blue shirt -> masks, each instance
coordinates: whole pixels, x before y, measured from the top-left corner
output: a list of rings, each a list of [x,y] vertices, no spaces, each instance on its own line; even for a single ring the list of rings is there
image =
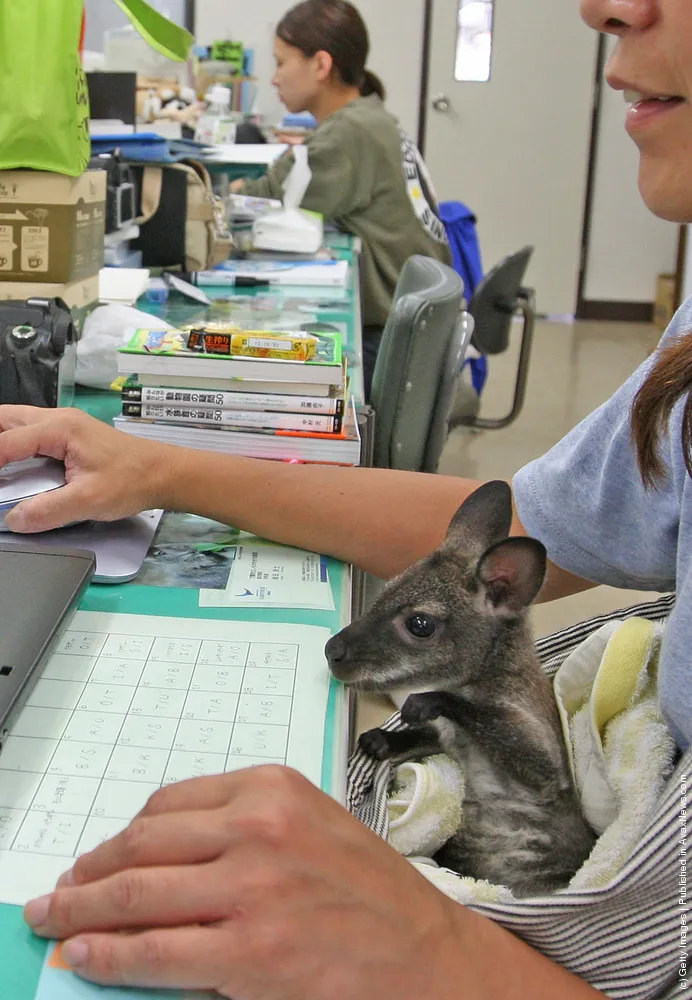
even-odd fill
[[[677,593],[675,607],[667,625],[661,651],[659,680],[661,707],[666,720],[681,749],[686,750],[692,745],[692,483],[685,466],[680,436],[685,398],[675,406],[661,450],[667,472],[666,481],[656,488],[647,490],[641,481],[631,434],[630,411],[635,394],[655,361],[655,354],[606,402],[545,455],[518,472],[512,484],[518,513],[526,532],[544,542],[550,559],[558,566],[588,580],[617,587]],[[692,333],[692,298],[678,312],[659,345],[664,346],[677,336]]]

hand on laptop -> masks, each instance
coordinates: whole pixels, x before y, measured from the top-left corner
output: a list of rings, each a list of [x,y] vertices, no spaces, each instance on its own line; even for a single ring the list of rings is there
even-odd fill
[[[27,906],[26,918],[41,936],[68,940],[63,955],[79,975],[99,983],[187,989],[213,989],[234,1000],[399,1000],[403,997],[456,998],[469,973],[464,941],[481,921],[438,892],[399,855],[340,806],[291,769],[269,766],[185,782],[158,791],[125,832],[79,860],[54,894]]]
[[[53,529],[75,521],[90,519],[106,521],[119,519],[156,506],[156,489],[166,462],[167,446],[131,438],[76,410],[2,405],[0,409],[0,466],[36,456],[52,457],[65,463],[67,483],[64,487],[23,502],[7,515],[6,524],[10,530],[20,532],[39,532]]]

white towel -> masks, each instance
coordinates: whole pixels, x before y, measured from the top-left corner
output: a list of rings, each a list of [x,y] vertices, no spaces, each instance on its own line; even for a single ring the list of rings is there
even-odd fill
[[[409,762],[402,765],[397,769],[394,787],[389,799],[389,842],[401,853],[407,856],[417,855],[429,857],[436,853],[460,827],[462,818],[462,802],[464,794],[464,777],[461,768],[448,756],[442,754],[427,758],[424,763]]]
[[[622,869],[642,835],[672,769],[676,751],[675,743],[663,721],[657,697],[658,658],[663,626],[637,618],[611,622],[592,635],[565,660],[555,678],[554,689],[574,779],[586,818],[600,836],[591,854],[573,878],[568,888],[581,889],[608,885]],[[464,904],[508,901],[514,898],[508,888],[466,878],[436,867],[429,859],[463,820],[463,774],[457,765],[442,754],[419,763],[399,767],[389,802],[390,842],[413,862],[418,870],[446,894]]]

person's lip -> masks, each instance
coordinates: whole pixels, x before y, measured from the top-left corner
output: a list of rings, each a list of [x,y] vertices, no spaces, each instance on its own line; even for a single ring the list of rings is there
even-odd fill
[[[626,118],[626,129],[631,134],[635,134],[641,129],[661,121],[687,103],[684,98],[677,95],[645,91],[629,87],[624,89],[624,98],[628,106],[628,110]]]

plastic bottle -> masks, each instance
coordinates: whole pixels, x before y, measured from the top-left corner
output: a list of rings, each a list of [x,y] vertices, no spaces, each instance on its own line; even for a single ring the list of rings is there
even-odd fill
[[[235,141],[236,125],[230,111],[231,93],[228,87],[218,84],[211,87],[205,98],[208,103],[208,107],[200,118],[195,137],[197,141],[211,145],[231,144]]]

